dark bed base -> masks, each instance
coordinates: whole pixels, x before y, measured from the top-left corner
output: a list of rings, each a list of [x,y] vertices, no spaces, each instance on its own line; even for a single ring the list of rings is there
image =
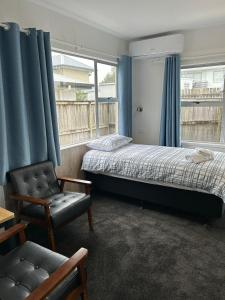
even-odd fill
[[[117,194],[134,198],[156,204],[158,204],[194,214],[195,214],[209,218],[219,218],[223,215],[224,209],[224,204],[222,199],[214,195],[205,193],[169,187],[145,183],[114,177],[86,172],[85,171],[85,175],[87,179],[92,181],[95,189],[97,189]]]

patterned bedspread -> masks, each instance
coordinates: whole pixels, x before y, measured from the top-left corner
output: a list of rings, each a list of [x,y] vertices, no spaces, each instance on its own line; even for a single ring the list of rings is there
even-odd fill
[[[106,152],[95,150],[91,150],[86,153],[83,160],[82,169],[90,172],[105,173],[113,175],[121,176],[139,180],[150,181],[154,181],[160,184],[176,185],[204,191],[219,196],[225,201],[225,153],[215,152],[215,160],[197,164],[190,162],[185,159],[185,155],[193,153],[193,149],[156,146],[134,144],[130,144],[112,152]]]

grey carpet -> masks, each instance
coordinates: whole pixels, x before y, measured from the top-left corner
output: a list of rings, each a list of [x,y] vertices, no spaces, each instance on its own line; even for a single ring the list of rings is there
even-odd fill
[[[206,226],[202,220],[171,212],[153,209],[141,209],[136,204],[122,201],[115,196],[100,194],[94,196],[93,212],[95,233],[89,233],[86,214],[57,232],[57,246],[59,251],[65,255],[70,256],[82,246],[88,248],[89,252],[88,263],[88,286],[90,300],[113,300],[186,299],[225,299],[225,225],[220,221],[210,226]]]

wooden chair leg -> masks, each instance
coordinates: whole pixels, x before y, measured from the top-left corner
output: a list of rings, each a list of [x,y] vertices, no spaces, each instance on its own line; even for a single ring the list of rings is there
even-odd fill
[[[85,269],[84,262],[82,263],[78,267],[80,278],[81,285],[82,289],[82,292],[80,296],[81,296],[81,300],[88,300],[87,282],[87,274]]]
[[[88,209],[88,213],[87,211],[88,215],[89,229],[92,231],[94,231],[93,224],[92,211],[90,206]]]
[[[15,201],[17,202],[16,205],[16,210],[15,217],[16,223],[20,223],[21,221],[20,213],[22,208],[23,203],[19,201]]]
[[[49,226],[48,224],[48,237],[50,245],[50,247],[52,251],[56,251],[55,239],[53,230],[52,226]]]
[[[52,251],[55,251],[56,250],[55,241],[54,235],[53,228],[51,220],[50,208],[49,206],[45,206],[44,209],[45,209],[46,217],[46,221],[48,232],[48,238],[50,243],[50,247]]]
[[[85,290],[81,295],[81,299],[84,300],[88,300],[88,296],[86,288]]]

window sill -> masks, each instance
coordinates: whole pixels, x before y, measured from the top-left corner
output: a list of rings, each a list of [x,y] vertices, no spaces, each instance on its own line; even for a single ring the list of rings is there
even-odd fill
[[[75,144],[68,145],[62,146],[60,147],[60,151],[61,151],[71,148],[82,146],[88,144],[89,142],[93,142],[104,136],[105,136],[109,135],[107,134],[105,135],[104,135],[97,137],[94,138],[86,141]]]
[[[72,148],[83,146],[87,144],[87,143],[91,141],[92,140],[89,140],[87,141],[75,144],[68,145],[62,146],[60,147],[60,151],[61,151]]]
[[[213,151],[225,152],[225,145],[221,143],[212,143],[202,142],[186,141],[182,141],[181,143],[181,147],[188,148],[194,148],[198,147],[205,148],[209,149]]]

